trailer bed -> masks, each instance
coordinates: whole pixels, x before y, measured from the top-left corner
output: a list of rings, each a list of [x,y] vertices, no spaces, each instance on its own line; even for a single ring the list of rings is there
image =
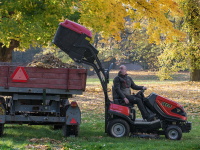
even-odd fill
[[[46,93],[51,92],[57,94],[75,94],[81,93],[76,91],[85,91],[86,83],[86,77],[87,69],[82,69],[60,68],[55,68],[49,69],[33,67],[23,67],[29,79],[25,82],[14,82],[11,77],[19,66],[15,66],[7,64],[8,65],[1,65],[0,68],[0,94],[12,92],[16,93],[18,92],[33,93],[40,93],[44,92],[41,90],[46,89]]]

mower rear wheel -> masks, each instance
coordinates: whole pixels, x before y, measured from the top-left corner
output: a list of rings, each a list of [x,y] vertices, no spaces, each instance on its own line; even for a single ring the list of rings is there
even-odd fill
[[[109,121],[107,130],[109,135],[113,137],[117,137],[116,138],[120,137],[129,136],[130,131],[130,127],[129,125],[125,120],[121,119],[116,119]]]
[[[179,127],[175,125],[172,125],[168,127],[165,132],[165,136],[167,139],[176,140],[180,140],[182,136],[182,131]]]

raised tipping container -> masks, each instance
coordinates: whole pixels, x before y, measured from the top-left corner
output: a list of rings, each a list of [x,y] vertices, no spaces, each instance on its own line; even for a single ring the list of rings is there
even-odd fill
[[[79,61],[85,58],[91,62],[95,61],[94,60],[93,55],[88,47],[90,47],[97,56],[98,52],[90,43],[90,41],[92,37],[92,32],[85,28],[85,27],[78,24],[74,22],[69,20],[65,20],[64,22],[60,23],[56,33],[53,40],[53,43],[66,53],[73,59],[76,61]]]

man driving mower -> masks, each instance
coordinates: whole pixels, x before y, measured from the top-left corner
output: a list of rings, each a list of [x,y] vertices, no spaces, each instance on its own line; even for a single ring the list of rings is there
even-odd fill
[[[144,107],[142,100],[139,96],[135,95],[136,94],[131,95],[131,88],[135,90],[145,90],[148,88],[143,86],[138,86],[133,82],[132,78],[128,76],[127,71],[127,70],[126,66],[122,65],[120,67],[120,70],[117,77],[115,77],[113,82],[114,84],[114,89],[117,94],[117,96],[123,100],[127,104],[131,103],[132,104],[137,104],[138,107],[141,113],[144,120],[146,119],[148,121],[153,121],[155,116],[155,114],[149,114]]]

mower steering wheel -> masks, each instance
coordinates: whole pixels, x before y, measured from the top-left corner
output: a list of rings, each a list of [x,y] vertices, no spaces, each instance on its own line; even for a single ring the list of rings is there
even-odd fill
[[[135,95],[140,97],[141,95],[142,100],[145,98],[144,93],[145,90],[143,89],[141,90]]]

